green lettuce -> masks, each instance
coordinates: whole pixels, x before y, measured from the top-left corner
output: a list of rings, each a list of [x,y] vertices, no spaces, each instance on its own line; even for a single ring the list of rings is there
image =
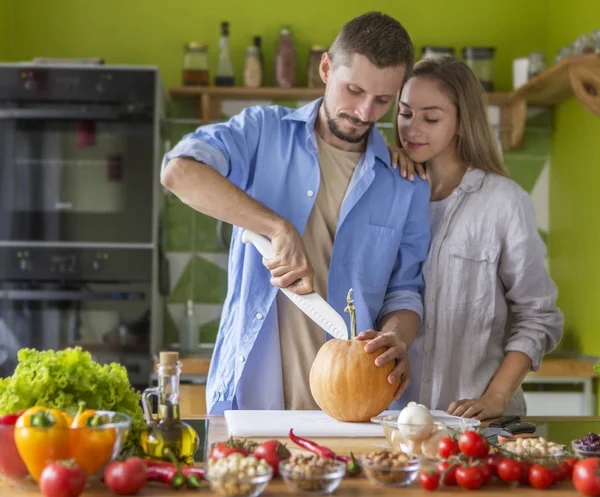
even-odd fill
[[[122,365],[115,363],[102,365],[94,361],[90,353],[77,347],[57,351],[49,350],[21,349],[18,353],[18,364],[12,376],[0,380],[0,414],[12,413],[38,405],[60,409],[74,417],[82,401],[87,409],[118,411],[129,415],[133,418],[131,428],[123,448],[123,454],[140,454],[140,437],[146,425],[140,403],[141,396],[130,384],[126,370]]]

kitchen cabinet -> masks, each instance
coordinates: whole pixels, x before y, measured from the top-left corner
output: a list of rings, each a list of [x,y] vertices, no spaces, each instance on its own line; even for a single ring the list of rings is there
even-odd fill
[[[206,400],[205,396],[206,392],[206,384],[182,384],[180,387],[180,410],[182,418],[189,418],[189,417],[206,415]]]

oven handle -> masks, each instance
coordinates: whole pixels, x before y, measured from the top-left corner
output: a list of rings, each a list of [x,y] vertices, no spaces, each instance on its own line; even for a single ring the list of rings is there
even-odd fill
[[[0,109],[0,120],[17,119],[61,119],[84,120],[114,120],[133,117],[141,114],[138,112],[128,112],[123,110],[109,109],[94,109],[93,111],[77,110],[72,110],[56,108],[44,109],[26,109],[21,108],[17,109]]]
[[[115,292],[83,291],[53,290],[0,290],[0,299],[15,301],[88,301],[92,300],[97,301],[103,300],[105,301],[124,300],[128,301],[135,300],[144,300],[145,296],[144,292]]]

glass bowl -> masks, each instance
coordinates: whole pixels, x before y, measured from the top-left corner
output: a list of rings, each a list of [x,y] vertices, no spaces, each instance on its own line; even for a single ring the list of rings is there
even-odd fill
[[[279,472],[289,489],[294,492],[298,492],[318,494],[329,494],[333,492],[338,488],[346,474],[347,468],[347,463],[343,461],[332,460],[332,459],[327,460],[327,470],[320,472],[313,472],[309,469],[304,470],[301,466],[293,465],[294,457],[302,457],[308,460],[310,458],[318,460],[318,456],[292,456],[292,459],[284,460],[279,463]]]
[[[240,476],[240,472],[232,472],[218,473],[208,470],[205,474],[205,478],[209,483],[211,490],[221,495],[228,497],[258,497],[266,488],[274,475],[270,465],[267,470],[260,472],[253,476]]]
[[[395,415],[381,415],[370,419],[372,423],[382,424],[385,437],[394,451],[401,451],[410,456],[432,461],[437,459],[437,449],[440,439],[480,426],[480,420],[450,416],[434,416],[433,424],[399,424]]]
[[[599,435],[592,433],[588,433],[586,436],[579,439],[576,439],[571,442],[571,448],[574,453],[581,456],[586,457],[600,457],[600,445],[598,442]],[[592,439],[591,442],[599,445],[598,448],[591,448],[590,445],[585,443],[585,439]]]
[[[131,425],[131,416],[119,412],[96,410],[97,414],[106,417],[109,422],[100,426],[76,428],[36,427],[18,428],[11,425],[0,425],[0,479],[15,488],[37,487],[36,480],[45,465],[57,460],[74,459],[91,480],[101,476],[106,465],[118,456],[123,446]],[[22,441],[19,445],[15,436],[19,432]]]
[[[552,442],[548,442],[540,437],[535,436],[533,437],[506,437],[498,446],[499,452],[515,456],[525,456],[532,464],[549,465],[554,464],[567,457],[566,446]]]
[[[390,463],[386,463],[361,456],[359,460],[363,472],[373,484],[394,487],[404,487],[410,485],[416,479],[421,466],[421,461],[418,457],[410,456],[408,462],[398,465]]]

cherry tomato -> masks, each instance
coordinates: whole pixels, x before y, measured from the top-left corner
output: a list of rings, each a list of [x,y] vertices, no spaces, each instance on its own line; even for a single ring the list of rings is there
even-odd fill
[[[143,460],[137,457],[132,457],[124,461],[114,461],[109,464],[104,472],[104,480],[107,487],[114,492],[121,495],[131,495],[136,493],[145,485],[147,477],[147,467]]]
[[[422,488],[430,491],[435,490],[439,487],[440,479],[440,473],[433,471],[423,471],[419,473],[418,479],[419,483]]]
[[[446,474],[443,481],[444,485],[449,486],[453,486],[457,484],[456,477],[456,470],[458,466],[454,464],[447,461],[439,461],[436,467],[437,470],[440,474],[440,478],[445,472]]]
[[[440,457],[447,459],[454,455],[458,454],[458,445],[451,437],[446,437],[441,439],[439,443],[437,452]]]
[[[209,455],[209,459],[217,460],[228,456],[233,453],[239,453],[245,456],[249,455],[247,450],[241,447],[234,447],[225,442],[221,442],[214,445]]]
[[[572,477],[573,466],[566,459],[557,464],[553,471],[554,475],[554,478],[556,482],[568,480]]]
[[[529,483],[535,488],[539,489],[543,489],[548,488],[553,485],[554,481],[554,475],[552,469],[548,467],[540,465],[534,464],[529,468],[528,477]]]
[[[492,479],[494,475],[494,471],[490,465],[485,462],[486,463],[481,463],[476,466],[479,470],[482,476],[482,483],[485,484],[489,483]]]
[[[478,433],[472,430],[467,430],[458,437],[458,447],[461,453],[469,457],[478,458],[483,458],[487,456],[489,452],[489,445],[486,439]]]
[[[456,478],[457,482],[461,487],[466,489],[473,490],[479,488],[483,483],[483,477],[481,471],[475,466],[459,466],[456,471]]]
[[[278,475],[279,462],[289,458],[291,454],[287,447],[277,440],[269,440],[260,444],[254,449],[253,454],[257,459],[263,459],[272,467],[274,476]]]
[[[51,463],[45,467],[40,476],[39,486],[42,494],[46,497],[78,497],[84,489],[86,481],[86,473],[76,464],[72,462],[64,462],[60,461]]]
[[[508,458],[503,458],[499,462],[497,467],[498,475],[503,481],[508,482],[513,482],[520,481],[523,473],[523,468],[522,464],[518,461],[514,459]]]
[[[487,460],[487,464],[490,468],[492,472],[492,476],[497,477],[498,475],[498,466],[499,462],[503,459],[502,455],[498,453],[493,453],[488,456]]]
[[[592,497],[600,496],[600,458],[590,457],[577,462],[574,466],[572,478],[574,486],[579,492]]]

